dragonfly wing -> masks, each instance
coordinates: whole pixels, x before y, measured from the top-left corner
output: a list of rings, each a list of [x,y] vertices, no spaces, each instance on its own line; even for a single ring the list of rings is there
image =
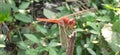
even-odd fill
[[[60,37],[60,41],[62,45],[63,48],[66,48],[67,46],[67,36],[68,36],[66,32],[65,24],[64,23],[61,25],[59,25],[59,29]]]

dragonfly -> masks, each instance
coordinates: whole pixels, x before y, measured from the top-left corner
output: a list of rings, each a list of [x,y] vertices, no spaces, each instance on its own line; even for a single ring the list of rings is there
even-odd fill
[[[69,19],[71,18],[66,17],[62,17],[58,19],[49,19],[41,18],[37,18],[38,21],[42,21],[47,22],[58,24],[59,28],[60,42],[61,43],[63,48],[66,48],[67,46],[67,38],[73,31],[75,27],[75,19],[73,18]]]

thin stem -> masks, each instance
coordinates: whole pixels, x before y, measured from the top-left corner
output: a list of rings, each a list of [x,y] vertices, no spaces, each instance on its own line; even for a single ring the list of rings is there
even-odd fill
[[[92,11],[93,12],[98,10],[95,8],[90,8],[90,9],[79,11],[72,14],[66,15],[62,17],[65,17],[74,16],[78,14],[82,14],[86,12]]]
[[[67,45],[66,51],[66,55],[73,55],[74,51],[75,41],[77,31],[75,30],[74,30],[71,35],[68,36]]]
[[[23,41],[20,31],[18,29],[18,31],[21,41]]]
[[[4,25],[7,31],[6,36],[7,34],[6,39],[7,40],[9,41],[7,42],[11,42],[11,40],[10,31],[7,25],[3,22],[2,24]]]

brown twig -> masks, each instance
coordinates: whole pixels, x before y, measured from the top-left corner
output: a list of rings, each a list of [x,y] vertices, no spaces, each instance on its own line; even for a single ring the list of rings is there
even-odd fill
[[[74,51],[75,40],[77,31],[75,29],[70,36],[69,34],[69,36],[67,42],[66,55],[73,55]]]
[[[83,8],[84,9],[89,9],[84,5],[86,4],[80,1],[78,1]]]
[[[63,16],[64,17],[74,16],[78,14],[82,14],[86,12],[92,11],[93,12],[98,10],[95,8],[91,8],[89,9],[88,9],[76,12],[75,13]]]
[[[7,42],[11,43],[10,31],[7,25],[3,22],[2,24],[4,25],[7,31],[6,36],[7,34],[5,41],[9,41]]]

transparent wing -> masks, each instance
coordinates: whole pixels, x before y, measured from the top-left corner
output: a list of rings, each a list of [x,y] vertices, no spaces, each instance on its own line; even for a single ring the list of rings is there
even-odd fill
[[[63,21],[61,21],[59,25],[58,23],[59,27],[59,31],[60,37],[60,41],[62,45],[62,47],[66,49],[67,45],[67,43],[69,35],[71,35],[74,30],[74,28],[70,28],[69,25],[65,25]]]
[[[67,31],[65,26],[64,22],[61,24],[59,24],[59,28],[60,40],[61,43],[63,48],[66,48],[67,46],[67,36],[68,36],[66,32]]]

